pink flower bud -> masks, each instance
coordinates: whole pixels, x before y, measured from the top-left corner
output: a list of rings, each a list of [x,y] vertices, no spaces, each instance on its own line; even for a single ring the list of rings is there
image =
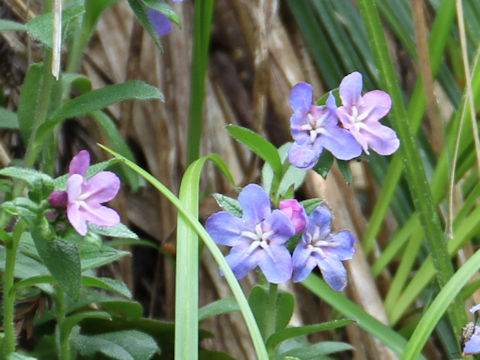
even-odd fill
[[[305,228],[307,218],[306,213],[302,205],[295,199],[284,199],[279,204],[279,208],[291,221],[294,226],[296,235]]]
[[[68,195],[66,191],[54,191],[49,195],[47,199],[48,201],[53,207],[58,208],[67,207]]]

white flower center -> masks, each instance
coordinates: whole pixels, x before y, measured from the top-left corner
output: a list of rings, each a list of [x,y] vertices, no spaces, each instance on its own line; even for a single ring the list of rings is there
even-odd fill
[[[269,246],[270,240],[269,238],[275,233],[272,230],[264,232],[262,228],[262,221],[255,226],[255,232],[248,231],[244,231],[240,232],[240,235],[248,238],[252,240],[252,241],[248,250],[249,254],[259,247],[266,250],[271,256]]]
[[[315,115],[308,111],[307,116],[307,123],[301,126],[300,129],[309,133],[310,138],[310,142],[312,145],[318,135],[324,134],[328,131],[326,131],[323,123],[326,116],[327,115],[322,115],[318,117],[314,116]]]
[[[313,253],[314,252],[318,253],[321,257],[325,258],[327,256],[324,252],[325,248],[336,248],[341,244],[328,240],[330,233],[323,237],[320,237],[318,226],[315,230],[314,234],[306,233],[306,236],[308,240],[307,244],[305,247],[310,249]]]

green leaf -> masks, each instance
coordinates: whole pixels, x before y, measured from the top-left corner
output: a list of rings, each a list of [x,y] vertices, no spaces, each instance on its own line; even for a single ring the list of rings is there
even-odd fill
[[[61,80],[63,84],[63,87],[66,88],[71,85],[78,89],[81,93],[85,93],[91,91],[92,87],[91,81],[85,75],[76,73],[67,73],[63,72],[62,75]]]
[[[0,128],[5,129],[10,129],[15,130],[19,129],[19,126],[18,117],[16,113],[4,108],[5,107],[0,107]]]
[[[239,312],[240,310],[237,301],[233,298],[225,298],[213,302],[199,309],[198,317],[198,321],[200,322],[210,317],[216,316],[221,314],[225,314],[235,312]]]
[[[49,12],[35,17],[26,24],[26,29],[30,36],[31,36],[38,40],[50,48],[52,48],[53,34],[53,13]],[[70,7],[62,11],[62,33],[65,33],[65,29],[72,20],[81,15],[85,12],[84,6],[79,5]]]
[[[274,348],[278,344],[284,340],[292,338],[303,335],[307,335],[316,332],[328,330],[337,328],[345,326],[356,322],[350,319],[343,320],[336,320],[319,324],[296,327],[285,328],[278,331],[270,336],[267,341],[267,348]]]
[[[266,326],[273,320],[267,317],[272,313],[267,310],[269,299],[269,289],[260,285],[256,285],[249,294],[249,302],[263,336],[265,337]],[[293,313],[295,301],[294,297],[289,293],[282,291],[278,291],[276,295],[276,300],[275,311],[273,312],[275,327],[274,332],[284,329],[288,324]]]
[[[232,198],[222,194],[216,193],[212,194],[212,195],[215,199],[220,207],[224,210],[229,212],[238,217],[242,217],[243,212],[238,200]]]
[[[142,0],[128,0],[128,3],[137,18],[151,37],[158,49],[162,51],[162,46],[159,40],[159,37],[154,28],[148,16],[147,11],[147,7]]]
[[[102,354],[110,358],[121,360],[148,360],[159,351],[158,345],[152,337],[146,333],[135,330],[126,330],[114,332],[104,333],[91,336],[79,335],[72,338],[72,342],[75,347],[82,356],[92,359],[97,358],[98,354]]]
[[[78,323],[86,319],[102,319],[111,320],[111,316],[109,313],[101,311],[86,311],[88,312],[77,313],[73,315],[68,316],[64,321],[60,329],[61,337],[62,339],[69,338],[72,330]]]
[[[337,158],[337,164],[339,169],[347,184],[351,184],[353,180],[353,178],[351,170],[347,161],[338,160]]]
[[[100,288],[109,291],[116,292],[128,298],[131,298],[131,293],[123,281],[115,279],[84,276],[82,276],[82,283],[84,286]]]
[[[274,172],[278,177],[282,172],[282,163],[278,152],[275,146],[267,140],[258,134],[246,128],[232,125],[228,125],[227,128],[232,137],[244,144],[265,161],[270,164]]]
[[[9,31],[26,31],[26,29],[25,25],[17,22],[3,19],[0,19],[0,32]]]
[[[305,209],[305,211],[309,214],[317,207],[323,203],[323,200],[316,198],[311,198],[313,199],[308,199],[300,202],[300,203]]]
[[[199,265],[198,234],[180,213],[177,220],[177,245],[175,317],[176,328],[175,333],[176,338],[175,353],[176,358],[194,359],[198,358],[198,270]],[[179,199],[188,210],[191,215],[198,219],[199,189],[200,177],[203,167],[207,160],[213,161],[226,176],[229,180],[234,181],[229,170],[222,158],[214,154],[198,159],[189,165],[182,179],[179,194]]]
[[[129,300],[110,299],[104,300],[98,302],[104,310],[109,312],[113,316],[129,319],[131,320],[136,319],[140,319],[143,313],[143,308],[139,302]]]
[[[281,330],[286,328],[293,314],[295,304],[295,300],[294,296],[290,293],[285,291],[278,291],[277,294],[276,308],[276,313],[275,332],[281,331]]]
[[[1,205],[4,210],[10,214],[22,217],[28,224],[32,226],[37,220],[38,216],[41,216],[42,212],[38,205],[38,204],[27,198],[19,197],[11,201],[6,201]]]
[[[35,186],[39,183],[43,183],[47,186],[53,188],[54,184],[53,179],[49,176],[39,171],[32,169],[28,168],[14,167],[7,167],[0,170],[0,175],[6,176],[18,179],[24,180],[31,187]]]
[[[139,239],[138,235],[131,231],[128,227],[121,223],[114,226],[108,227],[101,227],[90,223],[89,225],[89,229],[97,234],[114,238],[121,238],[138,240]]]
[[[106,246],[99,247],[94,245],[85,243],[80,245],[79,250],[80,255],[82,272],[87,270],[96,268],[113,262],[125,256],[129,256],[131,255],[128,251],[124,251],[116,249]]]
[[[43,76],[43,63],[38,63],[30,66],[23,83],[19,100],[18,111],[18,121],[21,134],[25,144],[29,143],[32,131],[34,131],[33,126],[36,115],[38,103]]]
[[[163,101],[163,95],[157,88],[138,80],[134,80],[119,84],[108,85],[102,88],[91,91],[68,101],[48,118],[46,122],[39,127],[36,142],[37,148],[43,143],[44,139],[50,132],[53,128],[63,120],[67,118],[83,116],[104,108],[110,105],[126,100],[136,100],[159,99]]]
[[[290,356],[297,359],[302,360],[317,360],[321,357],[325,359],[329,359],[331,358],[321,356],[328,355],[337,352],[346,351],[355,349],[353,346],[347,343],[339,342],[328,341],[324,341],[319,343],[296,348],[280,353],[275,359],[285,359]]]
[[[334,158],[332,154],[328,151],[324,150],[321,154],[319,159],[317,163],[314,167],[313,170],[323,177],[325,179],[327,176],[333,164]]]
[[[306,171],[291,165],[288,159],[288,151],[292,143],[287,143],[278,148],[278,153],[283,164],[283,169],[282,171],[283,175],[278,186],[276,198],[280,199],[289,198],[293,196],[290,192],[297,190],[302,184],[306,175]],[[274,180],[274,173],[272,168],[269,163],[265,163],[262,169],[262,183],[265,190],[270,194],[272,190],[272,184]]]
[[[41,234],[42,230],[37,225],[37,229],[32,229],[32,235],[37,251],[43,262],[57,282],[67,295],[74,299],[78,298],[80,294],[81,282],[81,270],[79,253],[77,248],[74,244],[60,240],[51,240],[47,239]]]
[[[7,358],[7,360],[37,360],[37,358],[21,354],[17,352],[11,354],[9,354]]]
[[[181,22],[179,17],[177,13],[173,10],[171,6],[165,2],[161,2],[157,0],[143,0],[144,3],[149,7],[154,9],[168,17],[169,19],[175,23],[180,26]]]
[[[99,111],[93,111],[92,116],[100,127],[110,143],[113,149],[131,161],[135,161],[134,157],[130,149],[120,133],[115,123],[105,112]],[[137,191],[139,184],[139,176],[130,169],[126,167],[120,167],[119,169],[121,173],[119,174],[125,177],[127,182],[131,187],[134,192]]]

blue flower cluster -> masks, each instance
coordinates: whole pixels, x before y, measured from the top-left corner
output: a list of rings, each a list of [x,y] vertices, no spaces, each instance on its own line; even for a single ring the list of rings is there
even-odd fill
[[[207,219],[206,229],[217,244],[233,247],[226,258],[229,265],[238,279],[243,278],[250,271],[259,266],[269,283],[283,283],[292,278],[296,282],[305,280],[314,268],[318,266],[326,282],[335,290],[343,290],[346,285],[346,270],[342,261],[351,259],[354,254],[354,238],[350,232],[344,231],[335,234],[331,232],[331,212],[323,206],[318,206],[308,217],[302,206],[295,199],[288,199],[279,205],[279,209],[272,209],[269,196],[261,186],[254,184],[249,184],[241,191],[238,200],[242,209],[242,217],[240,218],[226,211],[217,212]],[[285,244],[299,231],[303,231],[302,238],[291,255]]]

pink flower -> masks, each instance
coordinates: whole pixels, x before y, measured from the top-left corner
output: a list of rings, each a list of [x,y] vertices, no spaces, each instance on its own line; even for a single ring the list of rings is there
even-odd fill
[[[305,228],[307,217],[305,210],[301,204],[295,199],[286,199],[279,202],[279,209],[288,217],[294,226],[295,230],[295,235],[301,231]]]
[[[339,87],[339,94],[343,105],[337,108],[337,115],[343,127],[349,131],[361,146],[367,155],[369,154],[368,147],[381,155],[390,155],[396,151],[400,147],[400,142],[394,130],[381,124],[379,120],[386,116],[390,110],[392,103],[391,99],[388,93],[380,90],[373,90],[362,95],[363,81],[362,75],[356,71],[344,77]]]
[[[74,157],[70,163],[69,170],[69,177],[67,181],[67,191],[56,191],[51,194],[48,199],[54,207],[58,201],[64,198],[63,192],[67,194],[66,210],[68,219],[76,231],[83,236],[88,232],[87,221],[95,225],[108,227],[116,225],[120,222],[120,217],[116,211],[101,204],[112,200],[118,193],[120,186],[120,180],[113,172],[107,171],[101,171],[89,179],[85,178],[87,170],[90,165],[90,156],[88,151],[82,150]]]

